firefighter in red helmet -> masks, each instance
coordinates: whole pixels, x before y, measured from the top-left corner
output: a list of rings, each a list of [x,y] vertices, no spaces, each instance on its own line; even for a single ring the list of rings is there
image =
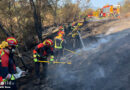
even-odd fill
[[[35,72],[37,80],[36,80],[35,84],[39,84],[40,82],[40,78],[43,79],[45,79],[47,75],[47,70],[48,64],[46,63],[42,63],[43,69],[43,73],[42,71],[43,74],[41,78],[40,75],[40,62],[38,62],[39,60],[42,61],[47,61],[49,59],[51,61],[55,60],[54,59],[53,52],[52,44],[53,46],[53,41],[51,39],[47,39],[42,43],[38,44],[34,50],[33,49],[33,54],[35,65]]]
[[[17,90],[16,86],[16,82],[15,80],[21,77],[22,77],[25,72],[24,71],[20,71],[19,73],[20,68],[16,67],[14,62],[14,58],[13,57],[15,49],[18,44],[17,40],[13,37],[8,37],[5,42],[4,40],[0,45],[0,77],[2,77],[3,81],[0,82],[0,84],[6,85],[10,87],[10,90]],[[9,82],[10,82],[14,84],[12,85],[5,84]]]

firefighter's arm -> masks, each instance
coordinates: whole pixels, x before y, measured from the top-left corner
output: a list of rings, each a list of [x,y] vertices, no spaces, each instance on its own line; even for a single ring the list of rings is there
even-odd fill
[[[33,61],[36,62],[38,61],[37,56],[37,52],[34,48],[33,53]]]
[[[34,62],[38,62],[38,57],[40,57],[40,53],[39,55],[38,51],[42,46],[42,44],[39,44],[33,51],[33,58]]]

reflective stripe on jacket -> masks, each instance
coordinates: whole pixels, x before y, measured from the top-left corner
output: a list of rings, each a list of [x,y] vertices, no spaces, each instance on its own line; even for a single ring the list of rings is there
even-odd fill
[[[62,39],[57,39],[56,37],[55,42],[55,48],[62,49],[62,45],[63,41]]]

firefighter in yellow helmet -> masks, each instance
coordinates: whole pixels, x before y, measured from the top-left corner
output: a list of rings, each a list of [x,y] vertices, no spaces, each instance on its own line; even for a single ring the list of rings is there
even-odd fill
[[[63,31],[61,31],[57,33],[59,34],[54,38],[55,46],[54,44],[55,50],[55,56],[56,60],[60,61],[60,57],[64,56],[63,55],[63,50],[65,41],[64,38],[65,33]]]
[[[80,42],[81,44],[79,35],[80,31],[81,26],[82,28],[83,23],[79,22],[80,23],[75,23],[74,27],[73,25],[72,35],[72,39],[73,45],[72,45],[74,49],[79,48],[81,47]]]

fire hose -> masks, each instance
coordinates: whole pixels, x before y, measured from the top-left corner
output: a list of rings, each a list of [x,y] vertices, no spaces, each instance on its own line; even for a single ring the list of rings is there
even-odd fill
[[[64,48],[64,50],[68,51],[74,54],[80,55],[82,54],[77,53],[74,51]]]
[[[43,63],[47,63],[60,64],[73,64],[69,61],[70,62],[63,62],[51,61],[52,62],[48,61],[40,61],[42,60],[38,61],[38,62]]]

